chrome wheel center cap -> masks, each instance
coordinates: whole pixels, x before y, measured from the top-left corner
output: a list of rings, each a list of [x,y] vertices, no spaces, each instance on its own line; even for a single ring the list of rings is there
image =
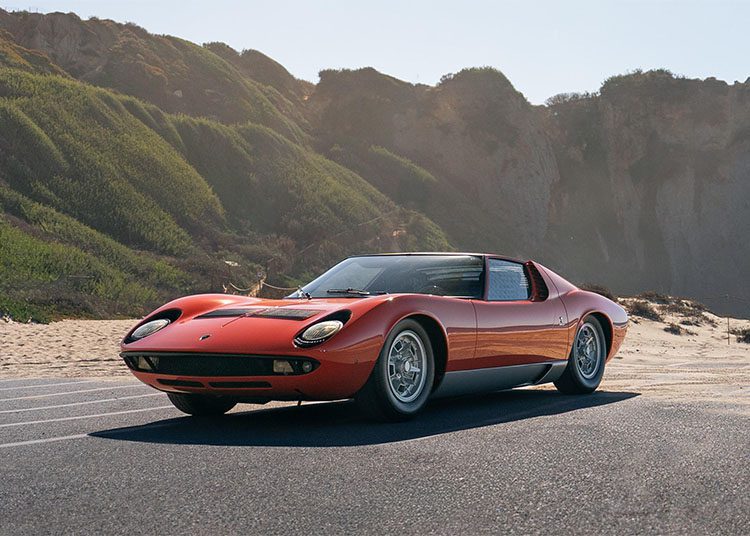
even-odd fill
[[[403,364],[403,368],[404,372],[409,373],[411,369],[411,363],[408,361],[407,361]]]

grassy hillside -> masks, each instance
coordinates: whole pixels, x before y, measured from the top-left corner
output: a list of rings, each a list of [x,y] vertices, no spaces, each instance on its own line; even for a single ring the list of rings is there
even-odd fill
[[[175,37],[155,35],[133,24],[119,24],[112,21],[95,19],[83,20],[73,14],[54,13],[47,15],[25,12],[9,13],[0,9],[0,29],[22,47],[37,48],[63,70],[79,80],[134,96],[154,104],[165,111],[206,117],[227,123],[255,122],[269,127],[298,143],[304,143],[307,137],[299,125],[300,116],[291,102],[268,84],[243,75],[237,67],[209,49]]]
[[[303,129],[308,132],[311,128],[304,114],[304,103],[315,90],[315,86],[309,82],[296,79],[280,64],[256,50],[244,50],[240,53],[222,42],[206,43],[204,47],[234,66],[241,74],[259,84],[267,97],[284,115],[289,117]]]
[[[67,315],[97,316],[140,313],[166,299],[186,292],[221,291],[223,283],[247,284],[260,269],[278,284],[301,281],[354,250],[428,246],[437,249],[450,247],[441,231],[424,217],[397,205],[353,172],[293,142],[268,127],[249,122],[229,125],[206,119],[165,113],[156,106],[67,78],[0,67],[0,312],[22,319],[44,320]],[[230,275],[224,260],[241,263]],[[295,254],[305,249],[304,258]]]
[[[64,75],[64,71],[60,68],[52,63],[46,55],[38,51],[29,50],[13,42],[13,36],[6,31],[0,29],[0,67],[8,67],[22,70],[30,72],[37,72]]]
[[[190,290],[190,277],[187,273],[153,255],[135,251],[55,210],[30,200],[0,183],[0,207],[3,213],[0,223],[0,311],[18,319],[48,320],[56,316],[98,316],[103,314],[132,315],[140,313],[144,304],[152,303],[173,293]]]
[[[0,146],[3,177],[10,186],[30,197],[61,210],[131,246],[171,254],[184,253],[191,244],[188,231],[223,221],[223,210],[215,196],[201,176],[183,160],[173,147],[129,113],[116,96],[106,91],[85,86],[78,82],[51,76],[41,76],[4,69],[0,74]]]

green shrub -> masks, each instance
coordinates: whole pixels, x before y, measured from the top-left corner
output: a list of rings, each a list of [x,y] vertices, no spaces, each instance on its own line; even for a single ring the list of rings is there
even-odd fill
[[[53,318],[52,312],[49,305],[43,306],[31,304],[26,300],[16,300],[4,295],[0,292],[0,317],[8,317],[17,321],[24,322],[31,321],[41,323],[49,323]]]

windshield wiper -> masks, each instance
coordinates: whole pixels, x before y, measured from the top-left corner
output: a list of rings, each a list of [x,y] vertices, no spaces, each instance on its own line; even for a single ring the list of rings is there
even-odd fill
[[[345,289],[328,289],[326,292],[329,294],[347,294],[361,296],[366,296],[374,294],[385,294],[384,290],[372,293],[368,291],[360,289],[350,288]]]

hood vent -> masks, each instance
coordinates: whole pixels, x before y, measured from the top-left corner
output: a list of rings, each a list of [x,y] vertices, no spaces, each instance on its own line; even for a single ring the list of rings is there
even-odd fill
[[[242,316],[294,320],[305,320],[322,312],[321,310],[299,309],[295,309],[284,307],[246,307],[244,308],[234,308],[218,309],[201,315],[195,318],[221,318],[238,317]]]

